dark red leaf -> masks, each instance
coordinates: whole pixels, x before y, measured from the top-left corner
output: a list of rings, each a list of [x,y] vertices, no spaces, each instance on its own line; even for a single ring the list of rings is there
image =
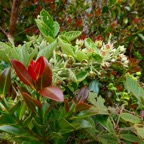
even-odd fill
[[[86,110],[92,107],[86,103],[82,102],[78,103],[76,106],[76,110],[77,112],[80,111]]]
[[[36,113],[35,105],[36,106],[40,108],[42,107],[42,105],[39,101],[32,97],[28,94],[24,92],[22,92],[22,97],[23,95],[24,100],[27,105],[32,111]]]
[[[45,64],[44,59],[46,59],[42,56],[38,58],[36,62],[35,72],[36,72],[39,77],[44,73],[45,68]]]
[[[63,102],[64,101],[64,97],[63,93],[61,89],[55,86],[48,86],[50,87],[46,87],[39,91],[41,95],[45,97],[56,101],[60,101]]]
[[[64,103],[66,112],[70,112],[69,111],[70,107],[69,109],[69,104],[67,99],[64,99]]]
[[[20,80],[25,84],[32,87],[33,88],[34,88],[32,79],[29,74],[26,68],[21,62],[11,59],[12,60],[10,60],[15,71]]]
[[[77,103],[85,101],[88,97],[89,93],[88,87],[86,86],[82,87],[80,90],[79,88],[78,95],[77,94],[76,98],[75,102]]]
[[[39,90],[46,87],[50,86],[52,83],[52,70],[49,63],[46,58],[44,58],[44,62],[45,66],[44,72],[40,78],[38,80],[36,84],[37,85],[37,89]]]

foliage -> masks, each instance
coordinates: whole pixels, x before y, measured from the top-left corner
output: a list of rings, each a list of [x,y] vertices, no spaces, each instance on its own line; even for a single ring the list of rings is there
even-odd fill
[[[0,47],[1,72],[0,77],[0,129],[3,133],[0,135],[9,134],[8,139],[16,142],[17,143],[36,143],[40,144],[47,143],[52,143],[56,144],[61,143],[101,143],[105,144],[114,143],[137,143],[142,144],[144,141],[143,130],[144,132],[143,111],[143,89],[134,78],[132,75],[141,70],[139,68],[132,71],[131,70],[135,65],[131,66],[129,58],[124,54],[126,50],[124,46],[115,46],[110,35],[106,44],[103,40],[97,40],[93,41],[90,37],[83,40],[78,39],[81,33],[80,31],[59,32],[59,24],[55,21],[52,18],[48,12],[44,10],[42,10],[36,20],[36,23],[41,33],[40,35],[28,36],[29,41],[21,45],[15,46],[13,41],[10,38],[10,42],[2,43],[3,47]],[[131,76],[126,74],[131,71]],[[6,136],[2,138],[7,138]]]

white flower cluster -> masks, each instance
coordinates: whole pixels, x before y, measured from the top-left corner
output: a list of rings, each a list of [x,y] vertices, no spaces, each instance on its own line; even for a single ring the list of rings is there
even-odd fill
[[[123,47],[125,46],[120,46],[117,48],[116,48],[112,45],[114,44],[109,41],[108,44],[102,43],[102,45],[100,49],[101,55],[103,59],[102,62],[102,66],[106,66],[108,67],[114,62],[121,62],[119,63],[123,64],[124,67],[128,67],[129,60],[128,60],[126,55],[124,55],[124,54],[126,50],[127,49]],[[99,45],[100,43],[101,45],[101,40],[99,43],[97,40],[96,44],[98,44],[97,48]]]

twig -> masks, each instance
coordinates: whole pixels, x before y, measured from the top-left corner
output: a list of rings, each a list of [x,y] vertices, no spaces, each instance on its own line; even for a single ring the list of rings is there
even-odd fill
[[[7,38],[7,34],[4,29],[0,26],[0,30]]]
[[[11,12],[10,22],[9,27],[9,31],[8,35],[11,37],[13,37],[13,34],[15,29],[17,17],[18,9],[19,4],[19,0],[13,0],[13,2]]]

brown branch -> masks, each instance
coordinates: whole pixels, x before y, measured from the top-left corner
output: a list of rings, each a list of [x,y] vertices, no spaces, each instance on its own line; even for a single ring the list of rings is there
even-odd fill
[[[10,22],[9,27],[9,31],[8,36],[13,37],[14,32],[16,25],[17,16],[19,3],[19,0],[13,0],[11,12]]]
[[[0,30],[7,38],[7,34],[4,29],[0,26]]]

